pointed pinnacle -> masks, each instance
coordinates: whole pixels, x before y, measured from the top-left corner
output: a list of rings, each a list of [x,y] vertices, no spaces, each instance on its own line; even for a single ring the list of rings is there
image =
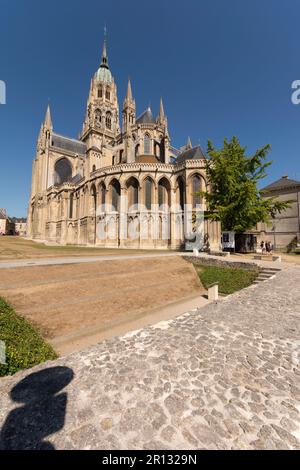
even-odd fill
[[[192,148],[192,144],[191,139],[189,136],[187,142],[187,147],[190,148]]]
[[[52,128],[52,121],[51,116],[50,105],[48,104],[46,113],[44,123],[46,127],[51,128]]]
[[[132,94],[131,83],[130,79],[128,79],[128,83],[126,96],[126,100],[130,101],[134,100],[132,98]]]
[[[162,120],[165,116],[163,102],[162,97],[160,99],[160,107],[159,112],[159,116]]]

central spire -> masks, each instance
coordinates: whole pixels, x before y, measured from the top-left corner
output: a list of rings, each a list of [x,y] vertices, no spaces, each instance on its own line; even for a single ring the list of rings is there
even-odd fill
[[[107,31],[105,26],[104,31],[104,38],[102,54],[100,67],[99,68],[96,73],[96,77],[97,81],[109,83],[113,82],[112,81],[112,77],[111,72],[108,65],[107,50]]]
[[[105,25],[104,30],[104,38],[102,54],[101,63],[100,67],[109,68],[108,64],[107,53],[107,29]]]

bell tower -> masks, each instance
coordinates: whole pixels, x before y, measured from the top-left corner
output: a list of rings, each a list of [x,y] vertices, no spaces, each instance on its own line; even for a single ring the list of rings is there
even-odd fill
[[[88,148],[95,147],[101,150],[102,146],[114,139],[120,133],[119,116],[119,106],[117,96],[117,88],[112,75],[108,64],[107,49],[107,41],[105,33],[101,62],[99,67],[91,81],[85,120],[83,124],[83,128],[81,136],[81,140],[87,143]]]

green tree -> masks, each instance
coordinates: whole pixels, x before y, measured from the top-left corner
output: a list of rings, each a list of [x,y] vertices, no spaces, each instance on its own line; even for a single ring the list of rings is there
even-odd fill
[[[208,157],[206,163],[206,171],[210,188],[202,193],[208,204],[208,217],[215,220],[221,220],[222,230],[242,232],[252,229],[259,222],[268,221],[277,214],[289,207],[290,201],[285,202],[277,201],[273,198],[266,198],[262,197],[262,192],[257,187],[258,182],[266,176],[266,169],[273,163],[267,160],[267,156],[270,151],[270,145],[266,145],[256,151],[254,155],[249,157],[245,155],[246,148],[241,146],[237,137],[233,137],[230,142],[225,138],[222,149],[217,149],[209,140],[207,151]]]

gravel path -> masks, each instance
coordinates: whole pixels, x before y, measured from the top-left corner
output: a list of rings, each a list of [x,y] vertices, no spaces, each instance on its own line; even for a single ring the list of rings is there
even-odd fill
[[[300,340],[300,268],[292,265],[269,280],[246,289],[197,311],[192,311],[172,320],[106,341],[82,352],[70,355],[0,381],[0,400],[1,446],[7,449],[35,448],[80,449],[300,449],[300,373],[299,362]]]

